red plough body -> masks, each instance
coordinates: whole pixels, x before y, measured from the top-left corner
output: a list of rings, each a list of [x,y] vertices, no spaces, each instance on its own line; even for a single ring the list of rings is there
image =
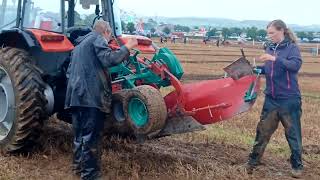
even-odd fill
[[[236,115],[249,110],[252,106],[254,104],[255,100],[249,102],[245,102],[244,97],[249,88],[252,83],[257,82],[253,92],[258,92],[260,87],[260,83],[259,79],[256,81],[257,77],[253,75],[249,76],[245,76],[237,80],[233,80],[232,78],[226,78],[214,80],[201,81],[196,83],[186,84],[182,85],[179,97],[176,90],[165,96],[165,101],[169,112],[175,112],[177,111],[176,107],[182,107],[184,111],[190,115],[196,120],[203,125],[215,123],[224,120],[228,119]],[[182,106],[179,105],[179,99],[183,99]],[[168,113],[171,114],[174,116],[174,113]]]

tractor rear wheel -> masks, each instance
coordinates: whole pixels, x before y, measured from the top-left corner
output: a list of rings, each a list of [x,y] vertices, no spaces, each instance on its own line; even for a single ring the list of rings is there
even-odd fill
[[[43,120],[47,118],[47,114],[45,110],[45,107],[47,103],[44,92],[45,88],[45,84],[42,80],[40,70],[35,67],[32,63],[31,57],[23,50],[14,48],[7,47],[7,48],[0,49],[0,150],[5,153],[22,152],[30,150],[35,142],[39,138]]]
[[[115,132],[121,135],[126,136],[131,135],[132,133],[130,130],[127,122],[124,113],[123,105],[127,98],[129,91],[130,90],[124,89],[112,94],[112,112],[109,118],[110,118],[110,127],[107,131]],[[106,127],[109,127],[109,124],[107,124]]]
[[[160,132],[164,126],[166,121],[167,115],[167,111],[165,103],[163,98],[158,90],[153,87],[146,85],[142,85],[144,86],[139,86],[135,88],[129,92],[126,100],[123,105],[124,109],[124,113],[130,128],[136,136],[151,136]]]

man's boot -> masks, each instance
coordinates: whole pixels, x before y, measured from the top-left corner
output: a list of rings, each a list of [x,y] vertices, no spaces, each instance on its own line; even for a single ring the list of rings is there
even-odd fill
[[[291,176],[294,178],[301,178],[303,174],[303,170],[301,169],[292,169],[291,172]]]

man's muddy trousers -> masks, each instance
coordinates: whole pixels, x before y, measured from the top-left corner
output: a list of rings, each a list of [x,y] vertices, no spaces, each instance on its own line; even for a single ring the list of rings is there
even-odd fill
[[[102,135],[104,127],[105,115],[106,114],[95,108],[77,107],[72,107],[72,122],[74,134],[73,163],[73,170],[75,174],[81,175],[81,179],[86,180],[94,180],[100,177],[100,170],[102,147]]]

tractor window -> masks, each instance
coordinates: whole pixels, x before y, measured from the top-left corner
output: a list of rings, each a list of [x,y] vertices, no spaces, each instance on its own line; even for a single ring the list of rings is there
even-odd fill
[[[74,26],[77,27],[91,27],[94,20],[96,16],[95,13],[96,6],[94,5],[83,6],[79,3],[82,1],[78,0],[75,0],[75,4],[74,11],[75,12],[74,17]],[[66,1],[65,3],[66,11],[66,15],[68,11],[68,1]],[[101,5],[101,2],[100,0],[99,3]],[[100,10],[101,8],[101,6],[100,5]],[[67,22],[66,23],[67,25]]]
[[[84,26],[91,27],[94,19],[96,17],[95,12],[95,6],[91,4],[89,9],[85,9],[78,3],[76,3],[75,6],[75,26]]]
[[[27,28],[33,28],[51,31],[60,32],[62,31],[61,24],[61,11],[60,2],[62,1],[57,1],[31,0],[26,0],[27,2],[25,6],[25,11],[24,15],[23,26]]]
[[[97,8],[96,4],[84,5],[80,3],[84,1],[78,0],[74,0],[75,5],[74,10],[74,26],[77,27],[92,27],[95,20],[96,20],[105,16],[104,15],[109,13],[103,12],[107,9],[103,8],[108,5],[106,0],[99,0],[99,17],[97,17],[96,12]],[[118,36],[122,34],[121,22],[120,17],[120,10],[118,6],[118,0],[115,0],[117,1],[112,0],[113,4],[114,21],[115,23],[116,35]],[[69,1],[66,1],[65,4],[66,14],[67,14],[69,6]],[[69,24],[67,22],[68,18],[66,18],[66,20],[65,24]],[[86,1],[90,2],[90,0]],[[104,20],[109,20],[107,19],[106,19]]]
[[[119,1],[117,0],[118,1],[114,1],[113,4],[114,21],[115,25],[116,33],[117,36],[120,36],[122,33],[121,15],[121,12],[119,6]]]
[[[1,5],[0,10],[0,29],[9,29],[17,24],[15,24],[16,22],[17,10],[18,4],[18,0],[0,0]]]

